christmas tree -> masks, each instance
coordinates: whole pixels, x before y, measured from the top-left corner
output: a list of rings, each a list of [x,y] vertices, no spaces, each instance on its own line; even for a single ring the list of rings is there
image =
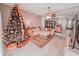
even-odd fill
[[[10,16],[8,22],[8,23],[4,31],[4,41],[6,42],[10,42],[14,41],[19,42],[23,40],[27,37],[26,34],[25,27],[22,15],[20,14],[17,6],[18,5],[14,6],[11,10]]]

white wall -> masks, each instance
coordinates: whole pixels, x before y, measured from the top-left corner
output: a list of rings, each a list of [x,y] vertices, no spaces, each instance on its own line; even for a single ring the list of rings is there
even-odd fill
[[[42,27],[45,27],[45,18],[43,14],[42,17],[41,21],[43,21],[41,23]]]
[[[30,22],[30,26],[41,26],[41,16],[36,16],[38,15],[28,12],[29,11],[20,10],[20,12],[22,15],[24,19],[24,22]],[[4,29],[7,24],[10,14],[9,16],[10,12],[11,13],[10,9],[11,11],[11,7],[8,6],[3,4],[0,4],[1,13],[2,15],[1,14],[2,18],[3,28]]]
[[[22,12],[23,17],[25,22],[27,23],[28,21],[30,24],[30,26],[32,26],[36,27],[41,26],[41,16],[38,16],[34,14],[30,13],[23,11],[25,12]]]
[[[3,55],[3,50],[2,39],[2,25],[1,14],[1,10],[0,12],[0,56]]]
[[[58,19],[59,20],[63,30],[66,29],[66,20],[67,20],[66,16],[59,16]]]

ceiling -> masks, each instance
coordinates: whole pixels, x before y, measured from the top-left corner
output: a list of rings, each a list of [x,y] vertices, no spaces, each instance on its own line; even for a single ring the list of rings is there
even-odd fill
[[[22,9],[26,11],[30,11],[28,12],[34,13],[38,15],[47,13],[48,9],[46,8],[49,6],[53,12],[56,12],[69,9],[69,8],[73,8],[74,7],[79,6],[79,4],[77,3],[19,3],[19,4],[21,8]],[[6,3],[6,5],[13,6],[15,4],[10,3]]]

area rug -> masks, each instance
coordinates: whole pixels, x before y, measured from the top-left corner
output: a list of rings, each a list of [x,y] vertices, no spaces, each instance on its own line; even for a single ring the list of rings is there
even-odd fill
[[[40,35],[35,35],[31,37],[31,42],[32,42],[36,45],[41,48],[45,45],[51,40],[52,40],[53,36],[51,35],[46,36],[42,35],[38,34]]]

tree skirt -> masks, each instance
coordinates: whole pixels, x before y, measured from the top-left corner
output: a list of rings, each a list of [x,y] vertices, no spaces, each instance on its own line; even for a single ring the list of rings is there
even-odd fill
[[[11,49],[20,48],[25,45],[29,42],[29,38],[25,38],[27,39],[22,40],[24,41],[18,42],[15,41],[4,45],[7,49]]]
[[[20,48],[25,45],[29,42],[29,38],[27,38],[22,41],[17,43],[17,47]]]
[[[16,41],[14,41],[10,43],[3,45],[8,49],[14,49],[18,46],[17,45]]]

